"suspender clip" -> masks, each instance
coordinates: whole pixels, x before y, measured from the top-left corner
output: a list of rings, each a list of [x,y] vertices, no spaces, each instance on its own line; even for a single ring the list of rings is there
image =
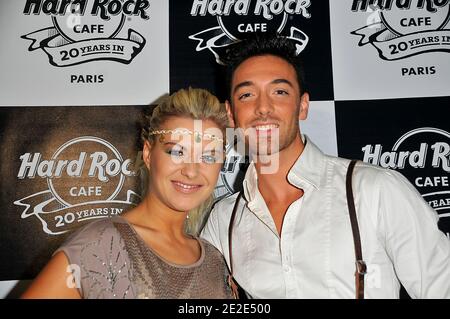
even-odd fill
[[[354,263],[356,264],[356,269],[358,274],[362,275],[366,275],[367,273],[367,268],[366,263],[362,260],[358,260]]]

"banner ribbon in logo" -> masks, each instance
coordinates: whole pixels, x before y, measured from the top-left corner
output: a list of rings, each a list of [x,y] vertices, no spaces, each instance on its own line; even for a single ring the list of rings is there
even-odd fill
[[[67,40],[53,27],[48,27],[22,36],[22,38],[33,41],[27,50],[31,51],[42,49],[49,57],[49,63],[55,66],[62,67],[75,65],[96,60],[109,60],[127,64],[131,63],[135,56],[139,54],[145,45],[146,41],[142,35],[131,29],[128,30],[128,39],[106,38],[100,38],[71,42]]]
[[[197,52],[206,49],[210,50],[213,54],[215,58],[217,63],[223,64],[220,58],[220,54],[217,52],[219,49],[235,43],[237,41],[230,39],[220,26],[210,28],[189,36],[189,39],[198,41],[196,49]],[[304,50],[308,43],[309,39],[307,35],[296,27],[291,27],[289,36],[287,38],[295,42],[297,55]]]
[[[392,32],[381,22],[365,26],[350,33],[362,37],[359,42],[358,46],[363,46],[370,43],[378,50],[380,58],[387,60],[397,60],[428,52],[450,52],[450,30],[424,31],[400,36]]]
[[[127,199],[124,201],[118,200],[94,201],[68,206],[60,204],[50,191],[46,190],[26,197],[16,201],[13,204],[25,207],[21,215],[22,220],[31,216],[36,216],[42,223],[44,232],[50,235],[59,235],[65,233],[74,228],[78,228],[85,224],[90,220],[114,216],[126,209],[137,205],[140,200],[140,196],[136,193],[130,190],[127,191]]]

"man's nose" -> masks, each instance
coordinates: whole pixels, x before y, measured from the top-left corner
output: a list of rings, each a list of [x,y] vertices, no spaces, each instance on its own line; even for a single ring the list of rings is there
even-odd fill
[[[265,94],[261,94],[258,98],[256,107],[255,112],[258,115],[267,115],[272,113],[273,109],[273,102],[271,98]]]

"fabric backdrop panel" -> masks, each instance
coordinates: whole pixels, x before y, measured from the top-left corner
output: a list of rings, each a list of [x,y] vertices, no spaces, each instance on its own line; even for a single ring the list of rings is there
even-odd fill
[[[123,105],[144,105],[153,103],[169,92],[169,17],[167,0],[138,1],[144,5],[141,10],[136,11],[134,6],[128,6],[136,15],[107,9],[114,6],[106,5],[110,1],[80,1],[87,5],[82,8],[70,5],[66,7],[67,11],[60,7],[61,1],[1,0],[0,5],[0,33],[2,37],[0,48],[0,106]],[[105,3],[98,7],[94,3]]]
[[[450,6],[447,1],[440,1],[443,6],[436,5],[437,1],[378,1],[342,0],[330,2],[333,63],[333,75],[335,95],[335,100],[356,100],[440,96],[449,96],[450,79],[450,26],[449,22]],[[428,3],[421,8],[420,3]],[[377,3],[384,3],[381,8]],[[391,6],[385,7],[390,2]]]
[[[33,278],[50,257],[51,253],[58,247],[67,234],[90,221],[118,214],[136,205],[144,187],[141,172],[142,163],[140,159],[139,124],[142,108],[129,106],[121,107],[62,107],[0,108],[0,139],[2,164],[0,168],[1,180],[0,213],[0,276],[1,280]]]
[[[336,120],[338,151],[339,155],[343,157],[359,159],[372,164],[399,171],[409,179],[430,205],[440,216],[439,226],[449,237],[450,231],[450,136],[449,113],[450,97],[435,98],[414,98],[390,100],[358,101],[336,101]]]
[[[223,5],[218,7],[213,5],[213,1],[206,1],[190,0],[182,1],[170,0],[170,25],[170,87],[171,91],[188,86],[202,87],[207,88],[219,95],[222,102],[227,96],[224,80],[223,70],[217,62],[227,46],[246,37],[246,33],[253,31],[277,31],[292,38],[297,45],[307,76],[307,83],[313,100],[333,100],[333,89],[331,57],[329,13],[329,1],[278,1],[278,3],[291,4],[286,7],[272,5],[267,1],[256,1],[248,0],[238,1],[239,5],[232,5],[228,10],[225,1],[214,1]]]

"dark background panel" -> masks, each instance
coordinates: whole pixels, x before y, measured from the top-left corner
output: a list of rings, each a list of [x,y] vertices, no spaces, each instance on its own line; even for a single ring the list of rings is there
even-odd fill
[[[196,52],[198,41],[190,40],[189,36],[210,28],[219,26],[217,18],[208,14],[204,16],[190,16],[193,0],[180,1],[170,0],[170,7],[170,92],[189,86],[206,88],[218,95],[221,101],[225,100],[227,95],[223,81],[223,68],[215,62],[214,55],[207,49]],[[330,28],[329,9],[329,1],[314,1],[307,10],[312,16],[308,19],[300,15],[290,15],[282,34],[287,34],[293,25],[309,36],[309,43],[301,55],[306,74],[307,81],[312,100],[333,100],[333,88]],[[223,19],[224,23],[231,29],[236,29],[236,25],[248,21],[254,21],[253,17],[231,15]]]
[[[381,156],[375,163],[372,159],[366,158],[367,162],[388,168],[394,169],[405,175],[424,197],[424,198],[441,216],[439,227],[446,234],[450,234],[450,174],[449,170],[450,160],[450,97],[437,97],[435,98],[417,98],[386,100],[358,101],[335,101],[335,108],[338,152],[339,156],[347,158],[364,159],[364,154],[369,155],[367,144],[372,147],[370,153],[374,155],[377,145],[381,148],[379,155],[395,151],[395,156],[387,156],[383,163]],[[399,162],[400,152],[410,152],[403,165]],[[441,154],[441,160],[438,166],[432,164],[433,157],[437,158],[436,154]],[[412,154],[416,154],[416,161],[409,162]],[[409,134],[404,139],[400,140],[405,134]],[[396,142],[398,147],[394,150]],[[391,163],[390,158],[394,159]]]
[[[33,278],[49,259],[53,251],[59,246],[69,233],[58,235],[50,235],[45,233],[41,222],[34,216],[21,218],[24,208],[14,204],[14,201],[49,189],[46,178],[39,177],[19,179],[18,174],[21,163],[20,156],[26,153],[42,153],[42,160],[49,160],[59,147],[68,141],[81,136],[94,136],[105,140],[112,144],[121,154],[124,159],[130,158],[134,160],[140,147],[139,138],[139,122],[141,118],[142,107],[100,107],[46,107],[0,108],[0,154],[2,161],[0,168],[0,187],[2,191],[0,195],[0,244],[0,280],[25,279]],[[123,187],[116,199],[125,200],[127,196],[126,191],[130,189],[139,193],[141,188],[141,182],[138,177],[126,177]],[[75,178],[71,179],[66,177],[67,182],[75,186],[84,183],[83,179]],[[75,149],[75,153],[86,151],[86,149]]]
[[[335,107],[336,125],[338,149],[338,155],[344,157],[362,159],[363,152],[360,149],[367,144],[382,144],[391,147],[395,142],[399,138],[405,133],[411,130],[422,127],[434,127],[442,129],[448,132],[450,129],[450,97],[436,97],[434,98],[412,98],[385,100],[335,101]]]

